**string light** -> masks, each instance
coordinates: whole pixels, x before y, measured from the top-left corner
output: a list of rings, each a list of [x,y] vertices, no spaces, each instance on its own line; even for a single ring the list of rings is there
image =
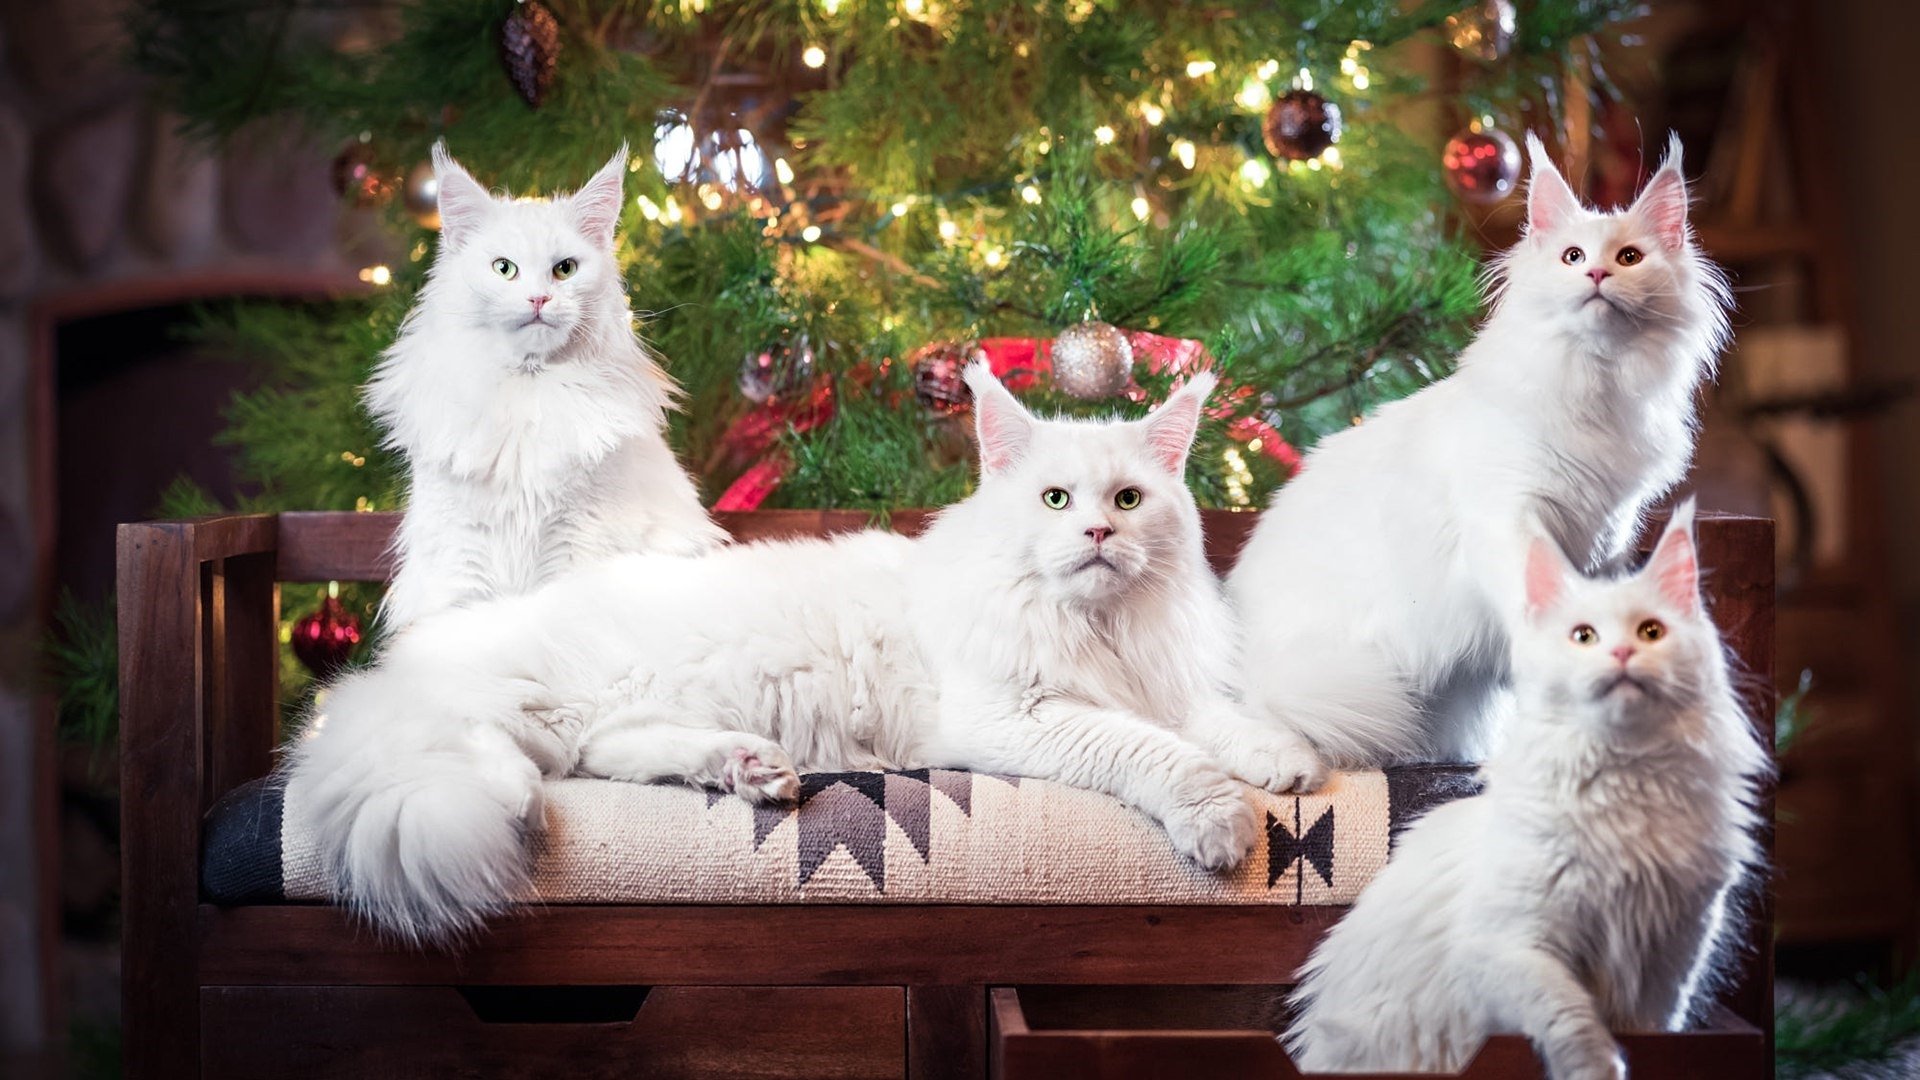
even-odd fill
[[[901,7],[904,13],[911,17],[919,17],[924,11],[924,0],[902,0]]]
[[[1195,144],[1189,140],[1182,138],[1174,141],[1172,148],[1174,154],[1184,168],[1191,170],[1195,166],[1197,151]]]
[[[1235,97],[1235,101],[1248,111],[1262,111],[1271,104],[1272,96],[1265,82],[1255,77],[1251,77],[1244,81]]]
[[[1295,84],[1298,89],[1309,91],[1315,89],[1311,71],[1303,66],[1296,77]]]
[[[939,235],[943,240],[952,241],[958,236],[958,226],[953,220],[942,220],[938,226]]]
[[[1004,259],[1004,253],[1002,249],[998,247],[994,247],[987,250],[984,255],[984,260],[988,267],[998,268],[1002,263]]]
[[[793,183],[795,176],[793,169],[784,158],[776,158],[774,164],[776,175],[780,183],[789,185]]]
[[[1101,145],[1110,145],[1116,140],[1116,132],[1111,126],[1101,125],[1094,130],[1095,141]]]
[[[1203,60],[1188,61],[1185,69],[1188,77],[1197,79],[1213,73],[1218,66],[1213,60]]]
[[[1325,162],[1328,167],[1338,169],[1342,167],[1342,158],[1338,147],[1329,147],[1321,156],[1320,160]]]
[[[1265,184],[1271,177],[1271,170],[1266,162],[1256,157],[1249,157],[1241,166],[1239,172],[1243,180],[1253,187],[1259,187]]]
[[[636,203],[645,219],[651,222],[658,221],[662,215],[662,209],[646,195],[641,195],[636,198]]]
[[[808,45],[802,53],[802,60],[807,67],[817,69],[823,67],[826,61],[826,54],[823,48],[818,45]]]
[[[1042,203],[1042,194],[1037,186],[1030,183],[1021,188],[1021,197],[1027,204],[1036,205]]]
[[[816,225],[808,225],[801,233],[802,239],[809,243],[817,242],[822,235],[822,231],[820,227]]]
[[[890,208],[892,216],[896,218],[904,217],[907,213],[909,209],[909,204],[905,201],[897,201]]]
[[[1272,79],[1278,72],[1280,67],[1279,61],[1270,58],[1260,62],[1255,69],[1256,77],[1264,81]]]
[[[676,199],[672,195],[667,195],[664,206],[664,219],[671,224],[678,224],[683,218],[684,214]]]
[[[822,0],[821,5],[824,14],[830,17],[836,15],[841,5],[841,0]]]
[[[1158,126],[1165,120],[1165,111],[1156,104],[1149,102],[1141,103],[1140,110],[1141,116],[1149,126]]]
[[[386,286],[391,282],[392,276],[390,268],[383,264],[376,264],[361,269],[358,274],[359,280],[378,286]]]
[[[1149,217],[1151,210],[1150,204],[1144,195],[1136,194],[1131,201],[1131,209],[1137,219],[1143,221]]]

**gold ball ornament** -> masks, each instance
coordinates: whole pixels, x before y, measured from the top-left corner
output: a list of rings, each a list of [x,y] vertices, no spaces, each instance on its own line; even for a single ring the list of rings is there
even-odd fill
[[[1132,380],[1133,348],[1125,333],[1110,324],[1093,319],[1064,329],[1054,340],[1051,353],[1053,380],[1056,387],[1067,394],[1084,399],[1112,397],[1125,390]]]
[[[421,161],[410,170],[404,180],[401,196],[403,206],[416,223],[424,228],[436,230],[440,227],[437,180],[431,161]]]

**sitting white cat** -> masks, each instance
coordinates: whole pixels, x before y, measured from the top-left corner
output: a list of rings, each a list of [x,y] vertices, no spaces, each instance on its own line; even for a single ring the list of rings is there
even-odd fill
[[[1584,570],[1616,561],[1637,533],[1644,509],[1683,477],[1694,446],[1695,394],[1727,337],[1725,279],[1692,241],[1679,141],[1670,142],[1666,159],[1631,207],[1607,213],[1584,208],[1533,138],[1526,236],[1498,260],[1493,310],[1454,374],[1320,442],[1302,472],[1277,493],[1229,577],[1229,593],[1245,620],[1244,680],[1249,709],[1297,729],[1339,768],[1369,768],[1391,763],[1484,760],[1499,733],[1492,697],[1506,677],[1506,622],[1521,610],[1518,584],[1510,569],[1523,561],[1525,536],[1552,536]]]
[[[1754,799],[1771,766],[1730,683],[1725,648],[1701,603],[1689,504],[1677,513],[1645,570],[1619,581],[1583,579],[1549,541],[1534,542],[1524,578],[1527,614],[1512,643],[1517,710],[1505,746],[1485,765],[1483,794],[1434,809],[1404,832],[1388,864],[1314,952],[1294,996],[1300,1012],[1285,1041],[1304,1072],[1458,1071],[1492,1032],[1518,1031],[1533,1041],[1554,1080],[1613,1080],[1624,1073],[1610,1029],[1661,1031],[1678,1028],[1703,1004],[1717,951],[1737,938],[1728,895],[1761,864]]]
[[[1198,375],[1143,421],[1098,423],[1033,419],[981,364],[970,369],[982,466],[978,491],[940,514],[918,540],[883,532],[727,548],[702,557],[630,556],[568,576],[532,593],[426,618],[395,639],[377,666],[330,688],[323,731],[298,747],[293,764],[339,896],[382,930],[413,941],[439,941],[471,930],[526,889],[525,829],[539,826],[541,777],[572,774],[717,785],[758,802],[793,798],[797,772],[933,765],[1048,778],[1111,793],[1164,823],[1174,848],[1209,869],[1234,865],[1251,849],[1259,825],[1241,779],[1276,791],[1312,789],[1325,773],[1305,742],[1245,717],[1230,695],[1233,649],[1230,615],[1203,554],[1199,514],[1182,477],[1211,374]]]
[[[627,157],[624,146],[580,191],[550,199],[495,199],[437,144],[432,152],[442,221],[438,249],[426,285],[365,390],[366,405],[409,467],[408,503],[395,539],[396,568],[380,617],[393,629],[460,603],[526,591],[572,567],[630,551],[697,553],[725,541],[665,441],[665,414],[677,389],[635,332],[614,248]]]

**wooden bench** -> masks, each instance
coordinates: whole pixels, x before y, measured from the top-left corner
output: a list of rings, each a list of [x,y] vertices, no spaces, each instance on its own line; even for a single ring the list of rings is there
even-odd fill
[[[556,905],[506,920],[461,954],[415,953],[379,943],[330,905],[213,906],[200,899],[201,817],[219,796],[270,771],[278,738],[278,582],[386,579],[393,514],[285,513],[122,525],[119,536],[124,877],[124,1060],[129,1078],[476,1076],[973,1077],[1298,1075],[1272,1038],[1277,991],[1343,909],[1118,905]],[[1626,1038],[1636,1079],[1771,1076],[1770,890],[1760,889],[1739,973],[1708,1031]],[[1773,528],[1767,520],[1707,516],[1698,529],[1711,609],[1746,671],[1751,717],[1772,732]],[[720,516],[741,539],[829,533],[868,526],[863,513],[778,511]],[[1465,1076],[1509,1079],[1541,1075],[1523,1040],[1494,1038]],[[1255,514],[1207,513],[1208,557],[1224,568],[1243,544]],[[901,511],[894,527],[917,530],[925,515]]]

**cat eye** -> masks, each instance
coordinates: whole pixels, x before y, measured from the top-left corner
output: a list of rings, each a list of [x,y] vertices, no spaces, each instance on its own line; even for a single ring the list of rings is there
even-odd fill
[[[1659,620],[1649,619],[1642,622],[1637,629],[1637,634],[1641,640],[1648,642],[1654,642],[1663,638],[1667,630]]]
[[[1042,497],[1044,504],[1048,507],[1055,510],[1065,510],[1071,503],[1071,495],[1064,489],[1055,487],[1044,490]]]
[[[1587,624],[1581,624],[1573,628],[1569,638],[1575,643],[1584,646],[1596,644],[1600,636],[1595,628]]]
[[[1142,500],[1142,493],[1136,488],[1129,487],[1121,490],[1115,495],[1115,505],[1122,510],[1131,510],[1137,508]]]
[[[496,258],[492,263],[492,268],[498,275],[507,280],[514,280],[517,276],[518,270],[516,264],[506,258]]]
[[[1616,258],[1619,264],[1625,266],[1633,266],[1644,259],[1643,253],[1637,248],[1632,246],[1625,246],[1618,252]]]
[[[566,258],[556,263],[552,268],[552,275],[555,280],[565,280],[571,277],[578,269],[578,261],[573,258]]]
[[[1563,263],[1569,265],[1576,265],[1584,261],[1585,255],[1584,251],[1578,246],[1570,246],[1563,251],[1561,258]]]

